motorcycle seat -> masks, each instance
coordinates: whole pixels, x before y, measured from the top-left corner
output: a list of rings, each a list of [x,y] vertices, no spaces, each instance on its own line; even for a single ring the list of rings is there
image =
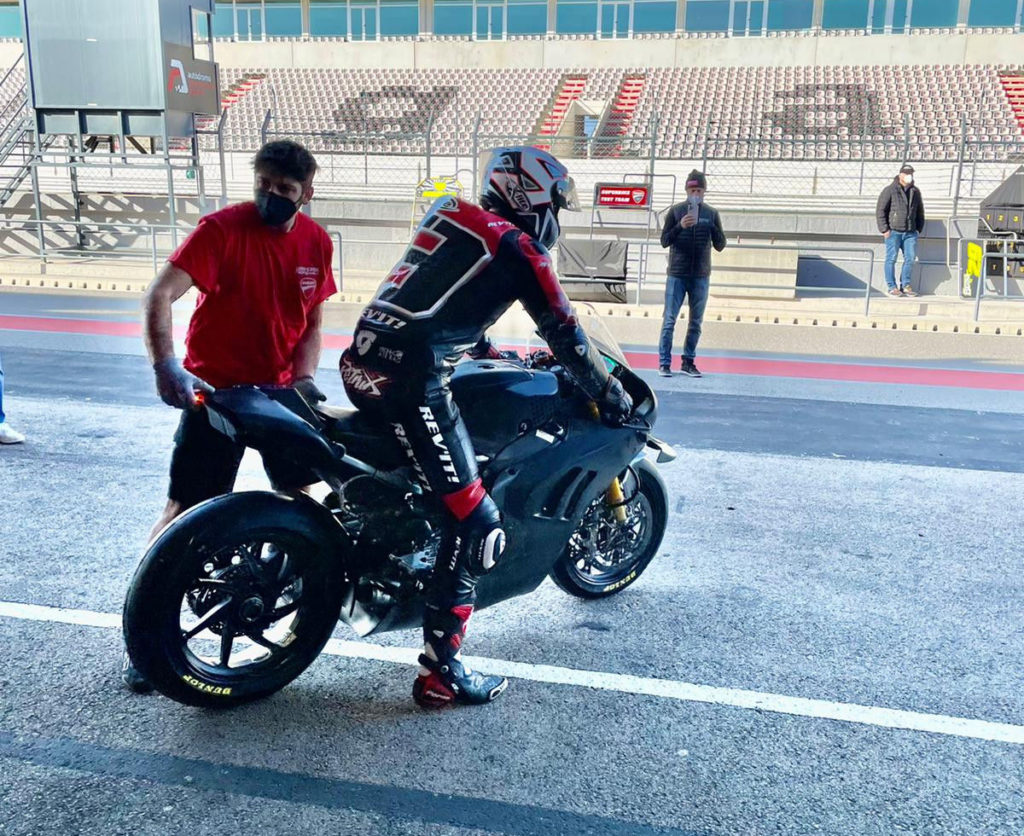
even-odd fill
[[[356,409],[323,405],[316,405],[316,411],[325,419],[326,433],[330,439],[344,445],[348,454],[381,469],[395,469],[409,464],[407,457],[387,425],[370,417]]]

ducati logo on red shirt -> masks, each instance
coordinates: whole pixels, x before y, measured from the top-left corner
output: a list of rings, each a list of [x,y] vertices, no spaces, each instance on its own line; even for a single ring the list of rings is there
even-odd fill
[[[308,298],[315,290],[317,286],[317,281],[319,273],[319,269],[315,267],[297,267],[296,272],[299,277],[299,286],[304,296]]]

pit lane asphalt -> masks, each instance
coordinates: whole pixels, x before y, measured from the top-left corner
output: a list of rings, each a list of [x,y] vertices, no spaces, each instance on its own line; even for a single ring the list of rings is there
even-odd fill
[[[0,833],[225,833],[270,828],[299,833],[925,833],[1020,834],[1024,746],[516,680],[498,703],[487,708],[422,715],[408,701],[409,669],[372,661],[323,657],[297,682],[269,700],[231,712],[195,711],[156,697],[136,698],[117,689],[118,636],[112,631],[1,618]],[[743,380],[652,378],[662,402],[658,433],[684,453],[663,471],[672,495],[671,525],[660,555],[636,586],[603,602],[580,603],[546,583],[534,594],[481,613],[472,625],[468,648],[475,655],[1022,724],[1023,594],[1019,554],[1023,409],[1010,395],[979,412],[975,394],[778,381],[769,394],[753,396]],[[0,449],[0,599],[116,613],[146,532],[161,503],[175,413],[155,403],[149,372],[142,358],[53,348],[54,342],[12,343],[0,341],[7,378],[6,409],[12,423],[31,434],[27,446]],[[258,464],[247,459],[241,486],[261,485]],[[414,633],[375,636],[380,644],[412,646]],[[341,386],[322,371],[320,385],[337,401]]]

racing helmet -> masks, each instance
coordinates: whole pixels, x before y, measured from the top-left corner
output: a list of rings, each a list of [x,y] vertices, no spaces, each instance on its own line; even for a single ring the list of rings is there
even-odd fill
[[[555,244],[559,235],[558,213],[560,209],[579,211],[579,204],[574,183],[565,166],[550,153],[530,145],[494,148],[483,172],[480,203],[486,209],[507,218],[547,248]]]

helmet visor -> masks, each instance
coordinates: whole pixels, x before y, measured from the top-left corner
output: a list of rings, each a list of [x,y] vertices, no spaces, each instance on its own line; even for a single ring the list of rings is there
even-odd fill
[[[574,181],[572,178],[567,176],[556,181],[553,186],[553,201],[556,207],[570,211],[580,211],[580,205]]]

